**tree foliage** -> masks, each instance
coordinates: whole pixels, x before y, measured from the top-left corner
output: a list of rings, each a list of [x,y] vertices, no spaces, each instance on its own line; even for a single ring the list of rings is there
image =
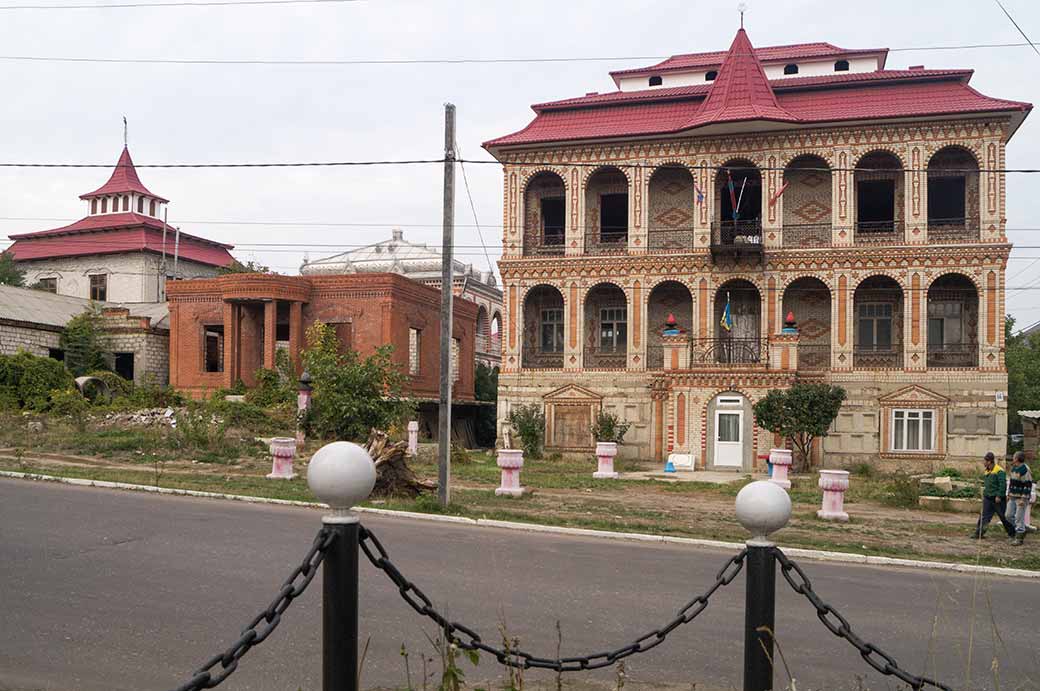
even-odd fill
[[[785,390],[774,389],[754,405],[754,416],[758,426],[782,436],[793,444],[796,454],[796,470],[803,471],[809,468],[809,455],[813,441],[818,437],[826,436],[829,427],[837,416],[846,393],[843,388],[826,384],[813,384],[799,383]]]
[[[60,337],[60,346],[65,354],[65,365],[74,377],[82,376],[89,372],[109,369],[104,356],[106,341],[102,333],[101,312],[97,305],[91,305],[86,311],[70,319]]]
[[[256,261],[250,260],[244,263],[236,259],[232,263],[219,269],[221,274],[235,274],[250,273],[271,274],[275,273],[267,266],[263,265]]]
[[[541,458],[545,426],[545,416],[540,405],[536,403],[517,405],[510,410],[507,419],[519,438],[526,457],[530,459],[536,459]]]
[[[1008,376],[1008,398],[1007,403],[1008,433],[1022,433],[1022,424],[1017,411],[1040,409],[1040,333],[1029,336],[1020,333],[1014,334],[1015,319],[1007,315],[1005,326],[1006,344],[1005,359]]]
[[[19,268],[12,255],[9,251],[0,252],[0,284],[8,285],[16,287],[24,287],[24,282],[25,272]]]
[[[306,370],[311,375],[313,390],[311,406],[303,422],[309,433],[320,438],[362,441],[367,439],[372,428],[386,430],[404,422],[414,409],[413,404],[402,396],[406,377],[391,357],[392,350],[390,346],[381,347],[372,355],[362,360],[354,350],[339,353],[340,346],[334,328],[316,321],[307,331],[303,359]]]
[[[592,432],[596,441],[601,442],[613,442],[619,444],[623,444],[623,439],[630,427],[632,423],[622,421],[616,414],[600,410],[597,415],[595,422],[592,428]]]
[[[475,372],[475,400],[496,403],[492,406],[480,406],[477,411],[474,431],[477,443],[483,447],[490,447],[494,445],[496,436],[497,406],[499,368],[489,366],[483,363],[478,363]]]
[[[52,392],[73,389],[74,385],[72,378],[61,362],[47,357],[39,357],[23,351],[13,355],[0,355],[0,398],[7,404],[12,404],[22,408],[41,411],[46,410],[50,402]]]

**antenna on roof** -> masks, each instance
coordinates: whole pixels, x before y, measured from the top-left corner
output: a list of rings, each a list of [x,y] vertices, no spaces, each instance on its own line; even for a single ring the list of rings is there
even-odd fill
[[[737,8],[740,15],[740,28],[743,29],[744,27],[744,14],[747,9],[747,3],[742,2],[738,4]]]
[[[128,125],[126,116],[124,114],[123,118],[124,130],[124,148],[126,148],[128,144]]]

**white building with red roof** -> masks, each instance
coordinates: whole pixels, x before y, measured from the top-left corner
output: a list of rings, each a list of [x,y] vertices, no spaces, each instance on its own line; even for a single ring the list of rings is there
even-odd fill
[[[232,246],[185,233],[178,234],[164,223],[167,199],[153,193],[141,182],[128,150],[124,148],[109,180],[101,187],[80,197],[86,204],[88,215],[72,224],[59,228],[9,236],[15,242],[7,249],[26,272],[25,283],[59,294],[104,301],[127,302],[159,302],[165,300],[165,280],[174,276],[174,257],[178,278],[212,277],[234,260],[229,252]]]
[[[501,426],[513,405],[535,403],[544,407],[546,445],[550,450],[589,452],[596,413],[609,410],[631,423],[623,453],[689,467],[748,472],[763,468],[763,454],[780,441],[755,424],[752,406],[768,392],[802,382],[826,382],[845,387],[848,400],[815,453],[829,466],[871,461],[921,467],[968,460],[1005,449],[1007,376],[1004,364],[1005,269],[1010,247],[1005,234],[1004,149],[1031,109],[1031,104],[984,95],[970,85],[972,70],[888,69],[888,49],[844,49],[825,42],[756,48],[741,28],[727,51],[677,55],[654,65],[611,72],[616,90],[534,105],[534,117],[527,127],[483,144],[504,166],[503,349],[498,408]]]

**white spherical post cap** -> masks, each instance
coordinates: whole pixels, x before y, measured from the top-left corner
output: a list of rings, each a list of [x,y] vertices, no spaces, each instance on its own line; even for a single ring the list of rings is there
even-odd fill
[[[348,510],[369,496],[374,486],[376,479],[375,465],[367,452],[362,446],[349,442],[339,441],[325,445],[315,453],[308,464],[307,477],[309,487],[319,500],[327,504],[333,509],[333,514],[325,517],[324,522],[344,522],[349,518],[357,520]]]
[[[769,544],[768,535],[784,527],[791,516],[792,506],[790,498],[786,491],[778,485],[769,481],[755,481],[742,488],[736,498],[736,517],[743,527],[751,533],[752,537],[748,544]]]

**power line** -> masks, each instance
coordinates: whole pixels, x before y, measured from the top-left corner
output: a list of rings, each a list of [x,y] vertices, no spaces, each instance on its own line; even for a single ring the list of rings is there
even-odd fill
[[[494,274],[494,266],[484,242],[483,234],[478,220],[475,206],[466,174],[464,163],[460,163],[460,167],[469,204],[480,242],[483,247],[488,266],[493,277]],[[456,142],[455,152],[458,159],[462,159],[461,151]]]
[[[0,60],[11,61],[115,64],[227,65],[286,66],[396,66],[419,65],[478,65],[499,64],[506,65],[602,62],[621,62],[643,60],[663,60],[672,56],[658,55],[546,57],[492,58],[357,58],[298,59],[258,58],[228,59],[206,58],[112,58],[28,55],[2,55]],[[224,2],[172,2],[164,4],[130,3],[101,6],[86,5],[62,6],[0,6],[0,10],[9,9],[70,9],[136,7],[208,5],[253,5],[361,1],[357,0],[228,0]],[[1034,44],[1028,43],[1004,43],[922,46],[888,48],[889,52],[922,52],[1026,47]]]
[[[198,7],[231,6],[295,5],[300,4],[335,4],[360,2],[364,0],[201,0],[197,1],[175,0],[172,1],[112,3],[49,5],[0,5],[0,11],[41,10],[115,9],[140,8]]]
[[[1003,12],[1022,36],[1037,54],[1040,55],[1040,51],[1037,47],[1025,33],[1016,21],[1000,1],[1001,0],[995,0],[996,3]]]
[[[0,168],[110,168],[114,170],[120,168],[200,169],[213,168],[283,168],[306,167],[353,167],[434,164],[443,164],[443,158],[433,159],[383,160],[345,161],[276,162],[258,163],[254,162],[242,163],[198,163],[180,164],[176,163],[158,164],[135,164],[71,163],[22,163],[16,162],[0,163]]]

